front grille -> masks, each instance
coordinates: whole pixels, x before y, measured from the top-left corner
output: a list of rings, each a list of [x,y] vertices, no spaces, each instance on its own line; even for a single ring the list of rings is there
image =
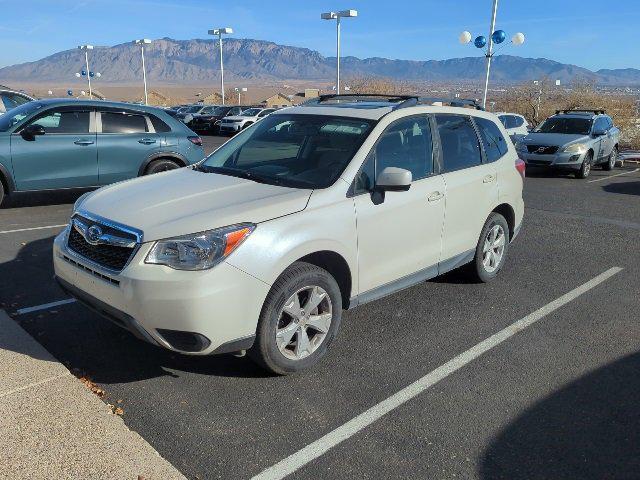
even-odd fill
[[[84,258],[96,264],[117,272],[121,271],[125,267],[135,250],[135,248],[104,244],[100,244],[94,245],[86,241],[84,237],[73,227],[71,227],[67,245],[70,250]],[[136,235],[88,219],[78,216],[76,218],[89,226],[98,224],[104,233],[127,239],[136,240]]]
[[[533,145],[529,145],[527,146],[529,154],[530,153],[541,154],[555,154],[557,151],[559,147],[557,146],[553,146]]]

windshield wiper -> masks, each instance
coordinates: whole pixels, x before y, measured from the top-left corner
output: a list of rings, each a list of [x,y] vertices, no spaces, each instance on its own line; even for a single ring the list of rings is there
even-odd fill
[[[231,176],[239,178],[246,179],[259,183],[278,185],[283,185],[283,181],[275,177],[267,176],[244,170],[220,167],[213,167],[202,164],[197,166],[198,171],[209,173],[214,173]]]

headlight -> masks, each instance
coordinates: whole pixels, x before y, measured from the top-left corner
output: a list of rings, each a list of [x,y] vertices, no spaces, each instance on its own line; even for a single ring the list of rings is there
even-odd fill
[[[87,196],[93,192],[86,192],[78,198],[74,204],[72,212],[72,214],[76,212],[79,208]]]
[[[145,259],[145,263],[163,265],[180,270],[205,270],[213,267],[222,261],[236,249],[251,233],[255,228],[255,224],[244,223],[218,229],[157,241]]]
[[[588,147],[584,144],[580,143],[575,143],[570,145],[569,145],[563,149],[564,152],[569,153],[575,153],[582,154],[586,152]]]

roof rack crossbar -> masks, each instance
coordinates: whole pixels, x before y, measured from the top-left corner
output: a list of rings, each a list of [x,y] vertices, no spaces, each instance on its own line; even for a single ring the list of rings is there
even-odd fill
[[[461,107],[470,106],[480,110],[485,110],[476,100],[472,99],[429,97],[417,95],[372,94],[360,93],[352,94],[324,94],[303,103],[307,106],[319,105],[325,102],[333,100],[341,100],[364,101],[370,99],[380,100],[385,99],[390,103],[394,103],[393,110],[419,105],[431,105],[435,103],[440,103],[455,107]]]
[[[600,114],[604,114],[607,112],[603,109],[599,109],[581,108],[576,108],[572,109],[560,109],[555,111],[556,115],[560,114],[581,113],[579,112],[589,113]]]

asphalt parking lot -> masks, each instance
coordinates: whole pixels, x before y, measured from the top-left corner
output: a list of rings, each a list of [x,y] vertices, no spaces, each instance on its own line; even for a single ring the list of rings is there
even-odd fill
[[[67,299],[52,280],[51,242],[67,221],[73,202],[82,192],[32,195],[13,199],[0,209],[0,306],[72,371],[88,375],[107,392],[107,402],[121,401],[124,421],[189,478],[250,478],[288,458],[282,469],[268,470],[262,478],[282,478],[283,472],[294,471],[292,478],[389,478],[568,479],[637,478],[640,464],[640,266],[640,165],[629,164],[612,172],[594,170],[588,181],[530,171],[525,185],[525,224],[512,246],[504,272],[488,285],[470,283],[457,271],[345,313],[340,333],[325,361],[311,371],[288,377],[267,376],[247,359],[230,356],[194,358],[172,354],[139,341],[75,303],[55,303]],[[209,151],[223,140],[217,137],[204,137]],[[491,346],[480,355],[477,345]],[[507,332],[497,344],[494,334]]]

